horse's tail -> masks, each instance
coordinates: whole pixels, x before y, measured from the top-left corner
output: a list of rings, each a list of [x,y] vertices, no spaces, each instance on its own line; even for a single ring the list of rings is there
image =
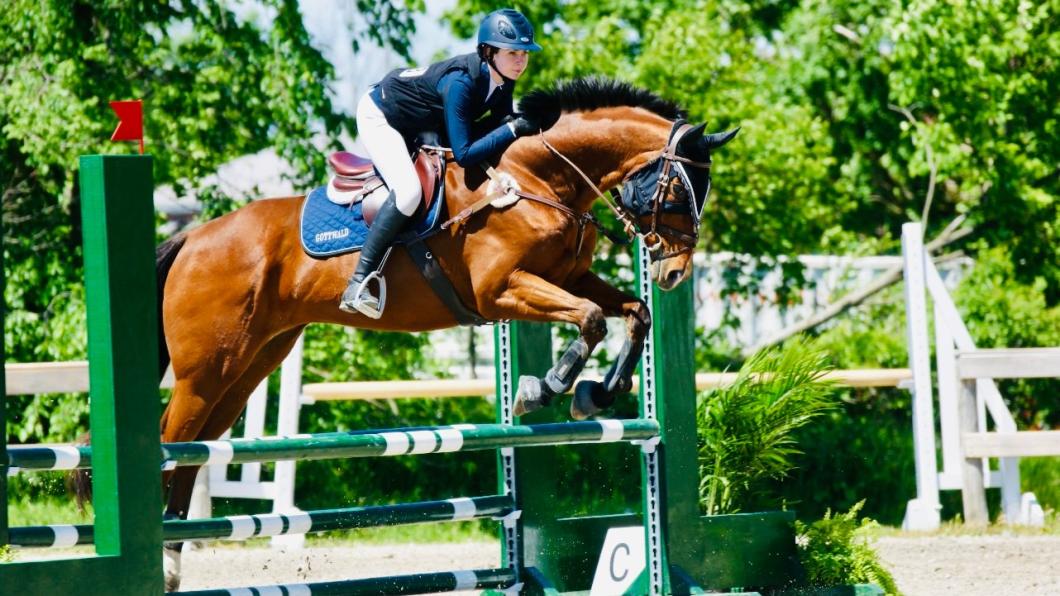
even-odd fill
[[[170,356],[165,337],[162,314],[165,284],[170,270],[177,255],[187,239],[186,233],[179,233],[158,246],[156,250],[156,268],[158,299],[158,325],[159,381],[164,375],[170,361]]]
[[[82,515],[86,513],[85,504],[92,501],[92,469],[75,469],[70,471],[66,476],[66,484],[68,492],[73,492],[78,509]],[[80,437],[76,443],[77,446],[90,445],[90,432],[86,432]]]
[[[156,248],[156,269],[158,296],[158,338],[159,360],[159,381],[164,374],[170,360],[170,356],[165,338],[162,320],[162,309],[165,283],[173,263],[178,253],[186,241],[186,234],[181,233],[174,236]],[[92,501],[92,478],[90,469],[79,469],[71,471],[67,478],[68,488],[74,493],[78,507],[83,514],[85,510],[85,503]],[[90,433],[86,433],[78,440],[77,445],[90,445]]]
[[[162,326],[162,299],[165,288],[165,279],[170,276],[170,269],[177,257],[177,253],[189,237],[183,233],[179,233],[155,248],[155,269],[158,280],[158,377],[160,382],[165,373],[165,369],[170,366],[170,349],[165,344],[165,331]],[[85,504],[92,501],[92,470],[72,470],[67,477],[67,486],[73,492],[77,502],[77,508],[85,513]],[[91,433],[86,433],[77,440],[77,445],[88,445],[91,441]]]

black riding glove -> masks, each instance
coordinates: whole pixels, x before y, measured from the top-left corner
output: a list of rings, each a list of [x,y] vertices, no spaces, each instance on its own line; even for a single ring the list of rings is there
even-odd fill
[[[510,124],[516,137],[521,137],[536,134],[546,127],[542,127],[540,123],[525,116],[518,116],[511,121]]]

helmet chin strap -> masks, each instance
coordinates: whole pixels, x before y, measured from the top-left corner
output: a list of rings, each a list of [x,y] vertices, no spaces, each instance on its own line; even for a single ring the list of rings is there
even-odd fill
[[[486,60],[490,68],[495,72],[501,77],[503,82],[502,84],[506,85],[510,83],[514,83],[514,79],[511,79],[505,76],[497,66],[494,60],[495,53],[492,53],[488,50],[485,51],[486,56]]]

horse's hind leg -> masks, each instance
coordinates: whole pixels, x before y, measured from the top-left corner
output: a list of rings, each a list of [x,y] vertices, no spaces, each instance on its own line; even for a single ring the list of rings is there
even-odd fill
[[[303,328],[299,327],[281,333],[266,343],[240,377],[226,389],[197,430],[194,440],[216,440],[235,423],[254,389],[280,364],[296,342]],[[166,519],[185,519],[189,508],[195,480],[199,467],[190,466],[179,468],[174,472],[166,512]],[[182,542],[166,543],[164,555],[166,584],[167,591],[175,591],[179,588],[180,576],[180,557]],[[168,407],[166,414],[170,414]]]
[[[619,355],[601,382],[586,380],[578,383],[571,404],[571,418],[582,420],[611,406],[618,394],[629,392],[632,387],[632,374],[638,364],[644,344],[644,339],[651,325],[650,312],[644,302],[611,286],[588,271],[573,284],[571,290],[575,294],[592,300],[603,308],[606,316],[625,316],[627,324],[627,336]]]
[[[213,378],[207,373],[193,378],[178,378],[174,386],[172,397],[162,417],[162,443],[170,443],[194,440],[204,426],[214,407],[221,398],[224,387],[219,379]],[[168,488],[169,498],[164,520],[186,519],[188,503],[174,502],[174,495],[180,493],[184,486],[188,487],[190,500],[190,488],[193,483],[197,468],[179,467],[163,474],[163,486]],[[166,592],[177,591],[180,581],[180,551],[182,543],[165,543],[163,551],[163,567]]]
[[[218,406],[201,431],[198,440],[214,440],[218,438],[236,422],[250,395],[283,361],[290,352],[305,327],[298,327],[283,332],[271,339],[259,352],[251,364],[237,382],[232,385],[226,393],[225,398]]]

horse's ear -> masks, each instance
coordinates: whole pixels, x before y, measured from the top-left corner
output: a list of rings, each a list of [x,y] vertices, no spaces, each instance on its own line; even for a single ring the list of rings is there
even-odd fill
[[[682,137],[679,143],[680,147],[686,148],[694,146],[702,137],[705,129],[706,123],[703,123],[688,130]]]
[[[702,140],[702,146],[708,151],[722,147],[732,139],[741,130],[741,126],[736,128],[722,133],[714,133],[703,135]]]

